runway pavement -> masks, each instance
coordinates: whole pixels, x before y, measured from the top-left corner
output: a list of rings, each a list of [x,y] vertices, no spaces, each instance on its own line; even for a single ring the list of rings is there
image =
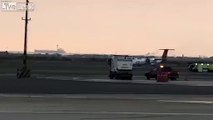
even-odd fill
[[[111,80],[105,77],[101,78],[88,78],[84,76],[61,76],[53,75],[49,76],[45,75],[35,74],[29,79],[16,79],[15,75],[9,74],[5,75],[0,75],[0,93],[20,93],[27,94],[31,93],[36,94],[89,94],[195,94],[199,95],[203,94],[205,95],[209,95],[213,94],[213,82],[211,81],[199,80],[201,81],[177,81],[161,82],[157,82],[154,80],[135,79],[131,80]]]
[[[108,70],[107,63],[91,62],[93,63],[84,62],[54,61],[47,60],[43,61],[31,61],[32,73],[32,78],[28,79],[16,79],[16,68],[22,63],[18,60],[4,60],[1,65],[0,84],[0,119],[7,120],[201,120],[212,120],[213,116],[212,108],[213,108],[213,73],[191,73],[186,71],[186,67],[181,67],[180,78],[178,81],[172,81],[164,83],[160,83],[153,80],[147,81],[143,75],[149,69],[144,66],[135,70],[134,78],[130,81],[126,80],[111,80],[107,78]]]
[[[198,120],[202,119],[207,120],[212,120],[213,114],[212,108],[213,106],[213,96],[185,95],[146,95],[142,94],[134,95],[130,94],[98,95],[91,94],[71,95],[34,95],[30,94],[20,95],[15,94],[11,95],[5,94],[0,94],[0,118],[6,120],[68,120],[66,119],[73,120],[172,120]]]
[[[153,79],[154,80],[146,80],[146,79],[141,77],[142,76],[137,76],[138,78],[140,77],[140,79],[127,80],[123,80],[111,79],[105,77],[99,78],[91,78],[77,77],[61,76],[49,76],[43,77],[45,76],[41,76],[36,78],[44,79],[48,79],[63,80],[68,80],[79,81],[96,82],[100,82],[117,83],[130,83],[147,84],[160,84],[173,85],[177,85],[194,86],[213,86],[213,81],[206,81],[201,79],[200,81],[196,80],[197,81],[181,80],[182,81],[178,80],[166,82],[157,82],[157,81]]]

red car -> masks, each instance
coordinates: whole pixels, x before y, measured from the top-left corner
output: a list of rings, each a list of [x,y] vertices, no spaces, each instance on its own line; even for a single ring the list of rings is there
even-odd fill
[[[146,73],[145,74],[146,77],[149,81],[152,77],[153,78],[157,79],[157,74],[160,72],[167,72],[168,77],[167,75],[167,77],[172,80],[177,80],[175,79],[179,78],[179,72],[175,71],[170,67],[165,66],[162,66],[155,68],[150,71]]]

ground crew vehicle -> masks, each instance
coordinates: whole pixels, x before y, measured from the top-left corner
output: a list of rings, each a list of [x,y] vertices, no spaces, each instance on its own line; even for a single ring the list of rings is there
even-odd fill
[[[146,73],[145,74],[146,77],[149,81],[152,77],[153,78],[157,79],[157,76],[159,72],[163,72],[166,73],[167,77],[168,78],[172,80],[177,80],[175,79],[179,78],[179,72],[173,70],[171,67],[160,65],[161,66],[157,67]]]
[[[192,72],[213,72],[213,64],[211,63],[193,63],[188,66],[188,70]]]
[[[127,56],[112,56],[111,60],[110,58],[108,62],[108,63],[110,67],[109,78],[111,79],[115,78],[116,79],[127,79],[131,80],[133,75],[132,73],[133,69],[133,62],[131,58]]]

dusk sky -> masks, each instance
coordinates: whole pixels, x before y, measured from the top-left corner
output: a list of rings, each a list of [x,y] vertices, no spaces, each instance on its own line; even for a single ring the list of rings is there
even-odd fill
[[[72,53],[78,53],[113,54],[145,55],[145,54],[154,52],[158,55],[162,52],[157,49],[164,48],[172,48],[176,50],[170,54],[180,56],[183,54],[186,56],[196,56],[200,55],[205,56],[213,56],[213,0],[31,0],[35,6],[35,10],[28,15],[33,19],[29,23],[28,51],[34,51],[34,49],[48,49],[55,50],[57,44],[67,52]],[[20,17],[24,17],[25,12],[6,12],[0,11],[0,51],[6,50],[11,51],[23,51],[24,31],[24,21],[22,21]],[[25,0],[15,0],[18,2],[25,2]]]

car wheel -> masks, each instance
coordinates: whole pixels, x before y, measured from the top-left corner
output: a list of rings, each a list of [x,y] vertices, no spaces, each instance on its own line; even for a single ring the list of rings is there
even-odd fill
[[[115,79],[120,79],[120,76],[119,75],[115,75]]]
[[[173,80],[177,80],[176,79],[175,77],[173,77],[169,79]]]
[[[109,78],[112,79],[114,78],[114,75],[111,73],[110,72]]]
[[[147,80],[150,80],[150,77],[147,76],[147,78],[146,76]]]

